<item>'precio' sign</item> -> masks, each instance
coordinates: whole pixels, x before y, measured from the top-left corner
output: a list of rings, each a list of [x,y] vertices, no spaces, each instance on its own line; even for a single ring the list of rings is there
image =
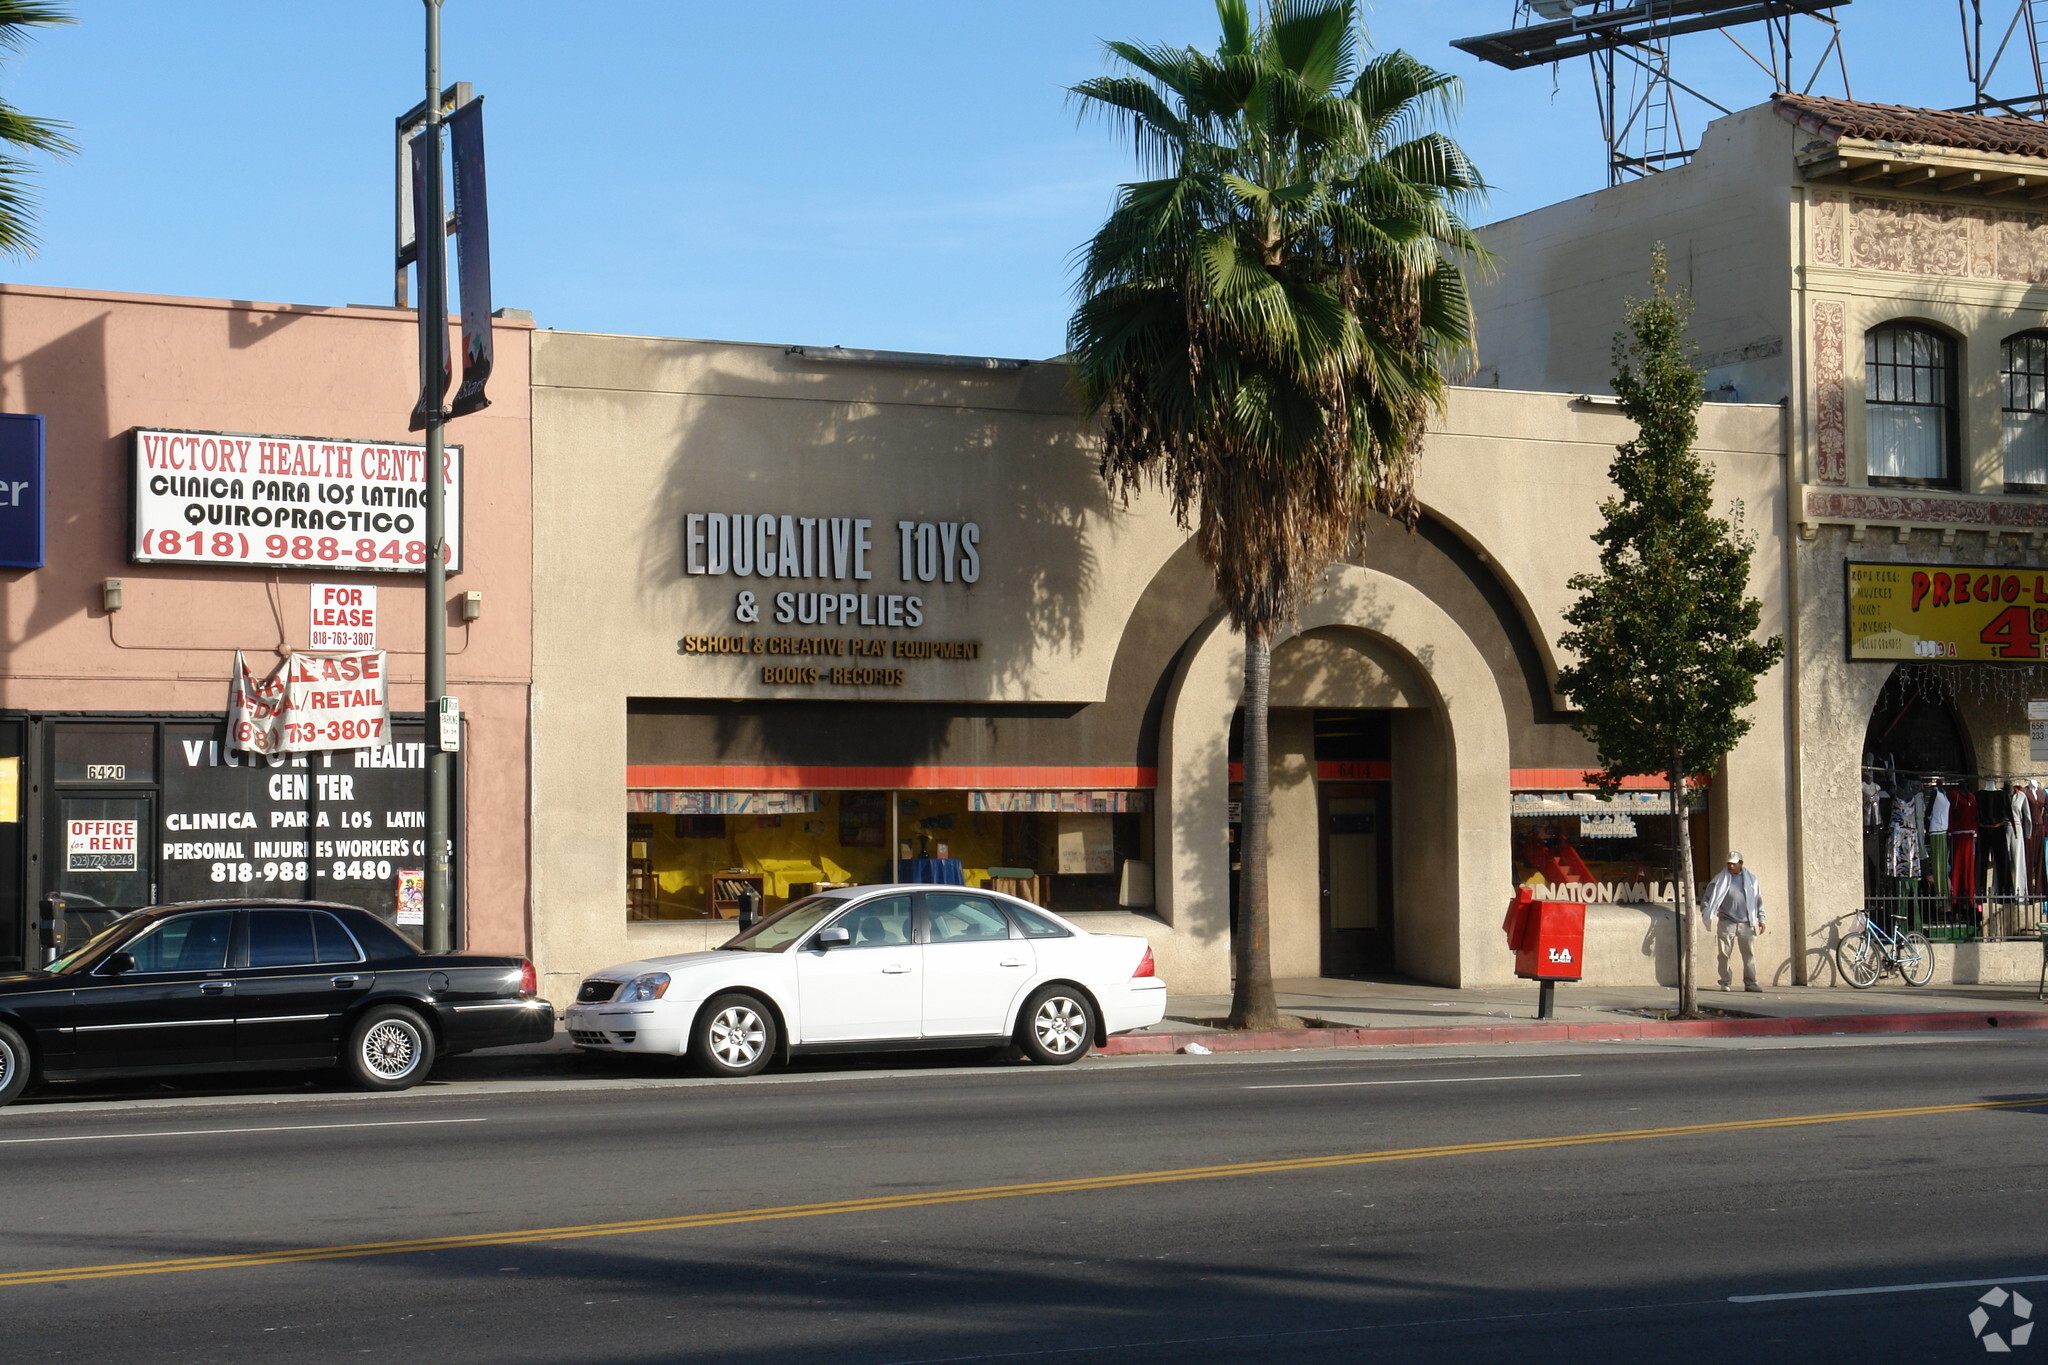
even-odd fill
[[[135,562],[206,563],[389,572],[421,572],[426,561],[424,506],[426,452],[423,446],[254,435],[136,429],[133,442],[134,511],[131,559]],[[449,445],[444,452],[448,569],[461,569],[461,447]]]

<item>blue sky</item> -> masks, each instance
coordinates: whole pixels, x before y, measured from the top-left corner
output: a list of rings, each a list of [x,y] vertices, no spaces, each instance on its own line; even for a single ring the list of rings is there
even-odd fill
[[[1210,0],[607,0],[446,0],[443,72],[487,95],[497,300],[561,329],[1039,357],[1062,349],[1073,250],[1094,230],[1130,164],[1102,126],[1078,124],[1062,88],[1103,70],[1102,38],[1213,45],[1216,24]],[[391,301],[392,119],[423,92],[419,0],[74,0],[80,23],[47,33],[0,69],[0,91],[27,111],[71,122],[80,154],[43,170],[40,254],[0,264],[0,279],[65,286],[323,304]],[[1466,78],[1468,102],[1456,132],[1493,186],[1488,221],[1600,187],[1605,177],[1585,66],[1507,73],[1449,48],[1451,38],[1508,27],[1513,0],[1378,0],[1369,21],[1376,46],[1400,47]],[[1882,102],[1954,105],[1968,98],[1955,11],[1945,0],[1857,0],[1842,7],[1854,94]],[[1737,108],[1763,100],[1769,84],[1724,37],[1702,34],[1679,47],[1680,75]],[[2003,19],[2014,0],[1984,0]]]

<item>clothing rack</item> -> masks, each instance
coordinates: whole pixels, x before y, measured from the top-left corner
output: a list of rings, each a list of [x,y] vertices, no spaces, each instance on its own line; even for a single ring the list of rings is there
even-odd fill
[[[1935,938],[1955,941],[2035,937],[2048,909],[2048,790],[2039,774],[1964,773],[1899,769],[1888,763],[1865,763],[1860,786],[1866,911],[1881,922],[1894,918]]]

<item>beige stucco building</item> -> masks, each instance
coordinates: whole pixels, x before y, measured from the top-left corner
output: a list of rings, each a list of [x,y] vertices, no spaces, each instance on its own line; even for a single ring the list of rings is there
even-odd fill
[[[1783,583],[1788,656],[1781,685],[1789,881],[1769,883],[1790,911],[1798,953],[1778,967],[1793,979],[1832,980],[1831,946],[1864,906],[1894,911],[1938,936],[1940,976],[1959,981],[2031,979],[2040,959],[2030,928],[2041,919],[2043,818],[2038,797],[2013,802],[2011,784],[2048,770],[2029,756],[2025,701],[2048,696],[2039,640],[2048,630],[2048,584],[2036,576],[2048,530],[2048,213],[2048,130],[2041,123],[1786,95],[1712,124],[1688,166],[1530,213],[1486,230],[1503,269],[1479,290],[1483,384],[1597,394],[1607,390],[1607,341],[1620,327],[1622,298],[1643,292],[1653,242],[1666,245],[1673,279],[1697,301],[1693,330],[1711,397],[1783,406],[1788,449],[1780,517],[1751,502],[1746,521],[1760,535],[1758,584]],[[1960,790],[1981,809],[1968,828],[1947,810]],[[1921,800],[1898,847],[1893,815]],[[1975,589],[1950,599],[1955,578]]]
[[[1226,990],[1231,906],[1233,733],[1242,649],[1218,614],[1205,570],[1157,497],[1118,507],[1106,494],[1061,365],[540,331],[534,335],[535,549],[535,955],[557,999],[592,967],[719,943],[750,889],[773,907],[813,883],[887,878],[893,848],[919,872],[1023,890],[1090,926],[1147,934],[1176,990]],[[1274,659],[1274,953],[1282,977],[1384,971],[1456,985],[1510,977],[1499,921],[1516,881],[1578,858],[1594,979],[1650,982],[1672,971],[1671,920],[1655,905],[1669,827],[1657,789],[1598,807],[1585,786],[1592,750],[1569,726],[1552,689],[1568,577],[1588,567],[1612,449],[1631,429],[1617,414],[1569,395],[1457,389],[1423,459],[1420,527],[1375,526],[1357,562],[1337,564]],[[1782,706],[1768,704],[1693,824],[1743,842],[1756,869],[1780,885],[1789,876]],[[1703,418],[1703,447],[1724,487],[1773,525],[1784,522],[1783,419],[1777,406],[1716,405]],[[1779,630],[1783,560],[1763,556],[1756,580]]]

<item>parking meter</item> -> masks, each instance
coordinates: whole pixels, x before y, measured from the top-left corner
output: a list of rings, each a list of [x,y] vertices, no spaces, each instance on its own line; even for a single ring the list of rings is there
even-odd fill
[[[53,894],[41,898],[36,919],[37,942],[42,953],[42,961],[46,964],[61,956],[64,948],[64,902],[61,896]]]
[[[759,920],[761,898],[758,892],[748,889],[740,895],[740,905],[738,922],[742,930],[751,927]]]

